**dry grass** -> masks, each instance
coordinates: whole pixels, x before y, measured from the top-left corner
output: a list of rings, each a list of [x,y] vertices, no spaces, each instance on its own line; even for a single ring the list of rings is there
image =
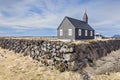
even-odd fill
[[[116,50],[118,51],[114,51],[107,55],[108,56],[103,57],[100,59],[96,61],[95,60],[95,64],[94,67],[86,67],[84,70],[90,74],[91,74],[91,76],[92,80],[120,80],[120,50]]]
[[[6,50],[0,48],[0,80],[81,80],[81,75],[77,73],[69,72],[60,73],[59,71],[55,70],[51,70],[44,66],[39,62],[33,60],[29,57],[28,56],[26,57],[21,56],[23,55],[18,54],[14,54],[14,52]]]
[[[62,42],[71,42],[75,44],[81,44],[81,43],[85,43],[88,44],[92,42],[97,42],[97,41],[120,40],[119,38],[117,39],[108,38],[108,39],[100,39],[100,40],[97,40],[97,39],[75,40],[75,41],[69,41],[69,40],[59,40],[59,39],[57,39],[57,36],[56,37],[53,37],[53,36],[50,37],[50,36],[47,37],[47,36],[34,36],[32,37],[32,36],[27,37],[27,36],[23,36],[23,37],[22,36],[21,37],[18,37],[16,36],[16,37],[15,36],[14,37],[3,37],[3,38],[6,38],[6,39],[24,39],[24,40],[48,40],[48,41],[62,41]],[[1,38],[2,38],[2,37]]]
[[[90,80],[120,80],[120,72],[116,72],[118,73],[111,73],[108,75],[100,75],[92,76],[92,79]]]
[[[66,72],[60,73],[59,71],[55,70],[51,70],[45,66],[41,64],[41,63],[31,59],[29,56],[24,57],[20,54],[16,54],[12,51],[10,51],[3,49],[0,48],[0,80],[82,80],[82,78],[81,74],[70,72]],[[98,72],[101,71],[105,71],[103,70],[107,70],[107,66],[108,66],[110,65],[105,66],[102,61],[104,61],[112,62],[112,61],[120,58],[120,56],[117,55],[120,53],[120,50],[119,50],[115,52],[113,52],[106,57],[101,58],[102,62],[98,61],[95,61],[99,63],[99,64],[96,64],[97,69],[96,69],[97,70],[94,70],[95,69],[89,67],[90,68],[86,68],[87,73],[88,72],[92,72],[90,73],[97,72],[95,71],[98,70]],[[120,80],[120,72],[115,72],[117,73],[110,73],[106,75],[106,74],[91,75],[91,80]],[[102,70],[102,66],[105,68]],[[111,58],[114,57],[115,59]],[[104,63],[107,64],[107,63],[108,62]],[[100,66],[98,65],[102,65],[101,66]],[[119,67],[118,69],[120,69]]]

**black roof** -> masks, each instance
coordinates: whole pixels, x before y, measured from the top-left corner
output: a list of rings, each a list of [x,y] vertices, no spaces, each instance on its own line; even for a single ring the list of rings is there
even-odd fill
[[[83,21],[69,17],[66,16],[67,19],[73,24],[75,28],[85,29],[90,30],[94,30],[89,24]]]

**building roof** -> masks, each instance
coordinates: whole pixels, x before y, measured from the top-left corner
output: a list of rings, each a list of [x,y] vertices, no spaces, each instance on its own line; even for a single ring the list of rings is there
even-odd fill
[[[85,29],[90,30],[94,30],[89,24],[83,21],[69,17],[66,16],[67,19],[73,24],[75,28]]]

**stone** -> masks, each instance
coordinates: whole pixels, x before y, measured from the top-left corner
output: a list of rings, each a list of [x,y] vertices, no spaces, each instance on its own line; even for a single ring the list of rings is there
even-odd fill
[[[105,56],[111,52],[112,51],[116,51],[114,50],[120,49],[120,40],[113,40],[103,41],[93,42],[89,44],[83,44],[85,43],[80,44],[76,44],[66,43],[58,41],[39,40],[30,40],[20,39],[4,38],[0,38],[0,47],[6,49],[14,51],[16,53],[22,54],[24,56],[29,56],[36,60],[40,61],[40,62],[49,67],[54,68],[55,68],[61,71],[61,72],[67,70],[73,70],[75,71],[83,69],[87,64],[89,64],[98,59],[101,57]]]

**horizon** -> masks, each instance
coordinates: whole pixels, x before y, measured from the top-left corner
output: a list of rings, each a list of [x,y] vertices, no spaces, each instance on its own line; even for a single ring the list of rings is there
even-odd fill
[[[82,20],[83,15],[86,10],[88,17],[88,22],[90,26],[94,29],[96,33],[101,33],[103,36],[110,37],[114,35],[120,35],[120,23],[119,25],[120,19],[120,9],[119,11],[120,5],[120,0],[113,1],[113,0],[90,0],[38,0],[15,0],[0,0],[0,36],[56,36],[57,34],[57,29],[60,24],[65,16],[68,16],[77,19]]]

